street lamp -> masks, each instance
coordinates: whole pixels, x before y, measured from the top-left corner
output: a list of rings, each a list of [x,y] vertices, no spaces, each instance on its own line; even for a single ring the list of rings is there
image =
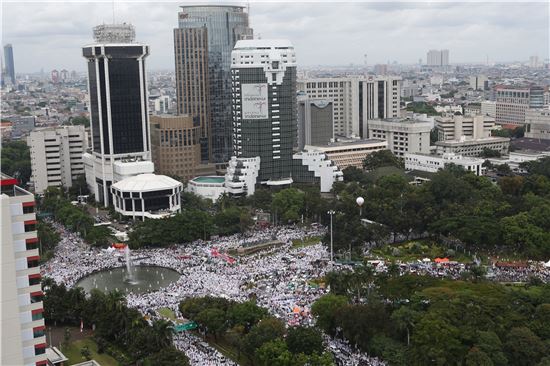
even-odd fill
[[[327,212],[330,216],[330,259],[332,265],[333,263],[333,216],[336,212],[334,210],[330,210]]]
[[[362,197],[358,197],[356,200],[356,202],[360,209],[360,216],[362,216],[362,206],[364,203],[364,198]]]

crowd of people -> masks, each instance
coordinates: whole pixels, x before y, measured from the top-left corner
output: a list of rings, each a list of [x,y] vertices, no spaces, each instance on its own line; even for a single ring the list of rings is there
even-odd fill
[[[310,326],[316,323],[310,311],[312,304],[328,290],[321,281],[327,270],[352,268],[346,265],[331,267],[327,250],[321,243],[302,247],[295,247],[292,241],[324,236],[325,229],[317,226],[305,228],[296,226],[266,228],[251,232],[246,236],[234,235],[209,241],[199,240],[166,248],[142,249],[132,251],[130,257],[135,265],[153,265],[171,268],[182,274],[177,281],[163,288],[144,293],[128,293],[126,297],[128,305],[149,316],[160,317],[158,309],[169,308],[180,318],[178,304],[187,297],[209,296],[222,297],[236,301],[245,301],[253,297],[260,306],[267,308],[272,315],[284,321],[290,326],[299,325]],[[81,278],[93,272],[124,266],[120,253],[116,250],[91,248],[85,244],[80,236],[67,230],[62,225],[50,222],[60,233],[62,238],[55,250],[54,257],[42,267],[42,275],[72,288]],[[193,365],[231,365],[235,364],[199,338],[190,334],[178,334],[174,339],[176,346],[187,354]],[[399,264],[400,273],[414,273],[442,277],[459,278],[469,266],[458,263],[439,263],[419,261]],[[344,341],[326,337],[326,344],[339,364],[383,366],[383,362],[358,351]],[[508,279],[526,280],[534,276],[546,282],[550,279],[550,270],[546,267],[533,264],[519,270],[494,268],[489,277],[495,280]],[[221,256],[212,254],[230,252],[249,243],[259,243],[276,239],[284,244],[227,262],[227,255]],[[381,260],[372,262],[377,272],[387,271],[390,264]]]

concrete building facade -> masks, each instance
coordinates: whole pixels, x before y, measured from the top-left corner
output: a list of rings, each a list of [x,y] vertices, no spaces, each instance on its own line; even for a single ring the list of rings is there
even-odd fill
[[[438,155],[412,154],[405,154],[404,161],[406,170],[416,170],[430,172],[437,172],[442,169],[451,164],[462,167],[466,171],[471,172],[478,176],[484,175],[486,168],[483,167],[484,159],[470,157],[466,157],[452,153],[446,153],[440,156]]]
[[[1,308],[0,316],[1,340],[0,365],[47,366],[45,328],[44,323],[39,255],[34,195],[17,186],[17,180],[2,174],[0,181],[1,238],[0,270],[2,274],[1,279]]]
[[[78,126],[64,126],[56,128],[52,128],[38,129],[31,132],[27,139],[27,144],[30,150],[32,174],[31,179],[34,186],[34,193],[41,194],[49,187],[63,187],[68,188],[72,187],[72,183],[80,176],[85,174],[85,168],[82,154],[86,153],[88,137],[84,126],[80,125]]]
[[[479,115],[473,116],[466,116],[450,114],[435,117],[435,127],[437,131],[439,141],[452,140],[457,140],[463,137],[470,139],[474,139],[490,137],[495,125],[495,120],[491,117]]]
[[[327,145],[306,145],[305,149],[308,151],[316,151],[324,153],[328,159],[332,161],[337,166],[339,170],[343,170],[348,167],[352,166],[357,168],[362,169],[362,164],[364,160],[370,153],[388,149],[388,141],[368,139],[367,140],[357,139],[353,140],[349,139],[338,140]]]
[[[528,108],[543,108],[544,104],[544,88],[535,86],[521,87],[500,86],[495,88],[496,94],[496,124],[504,124],[521,125],[525,124],[525,113]]]
[[[166,175],[179,177],[184,181],[192,179],[196,174],[196,168],[201,162],[201,152],[200,139],[201,133],[199,124],[193,122],[193,118],[186,115],[182,116],[160,115],[150,117],[150,123],[152,155],[156,173]]]
[[[349,137],[353,136],[367,138],[368,121],[375,119],[394,118],[400,117],[401,77],[389,76],[366,77],[354,76],[356,77],[332,78],[314,78],[299,80],[297,90],[302,91],[312,99],[327,99],[333,102],[334,135],[339,135]]]
[[[545,139],[550,139],[550,109],[526,109],[526,115],[525,120],[526,124],[525,137],[530,138]]]
[[[488,149],[495,150],[501,153],[501,155],[505,155],[509,153],[510,140],[509,138],[499,137],[485,137],[487,138],[474,139],[469,139],[438,141],[435,143],[436,147],[436,152],[438,155],[442,155],[446,153],[452,153],[464,156],[477,157],[482,153],[484,149]]]
[[[485,116],[489,116],[495,118],[496,116],[496,102],[494,101],[482,101],[480,104],[480,111],[481,115]]]
[[[386,140],[388,149],[397,156],[403,158],[406,153],[419,153],[428,154],[430,151],[430,136],[431,126],[430,122],[413,120],[414,119],[390,119],[386,120],[378,120],[370,121],[368,126],[370,138]]]

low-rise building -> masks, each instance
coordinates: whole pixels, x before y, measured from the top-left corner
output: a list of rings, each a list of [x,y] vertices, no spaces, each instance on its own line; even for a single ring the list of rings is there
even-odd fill
[[[305,150],[310,151],[315,151],[324,153],[340,170],[353,166],[361,169],[363,161],[367,155],[373,152],[388,149],[388,142],[383,140],[373,139],[353,139],[339,138],[335,141],[323,146],[305,146]]]
[[[435,117],[435,127],[437,130],[439,141],[452,140],[457,140],[463,137],[471,139],[485,138],[491,136],[491,130],[493,130],[495,126],[495,122],[494,118],[480,115],[466,116],[450,114],[445,114],[447,115]]]
[[[181,200],[180,195],[183,190],[183,185],[182,183],[164,175],[146,174],[141,174],[118,181],[110,187],[113,198],[113,203],[115,211],[125,216],[131,216],[134,220],[136,217],[147,218],[160,218],[168,216],[180,211],[181,207]]]
[[[72,186],[72,182],[80,176],[85,174],[85,169],[83,157],[87,147],[87,134],[83,125],[77,126],[66,126],[55,128],[38,129],[31,132],[27,139],[27,144],[30,148],[32,175],[31,179],[34,185],[34,189],[35,193],[41,194],[49,187],[58,187],[62,186],[68,188]]]
[[[550,139],[550,109],[527,109],[525,120],[526,124],[525,137],[530,138],[546,139]]]
[[[395,119],[377,120],[369,121],[368,126],[369,138],[374,139],[387,140],[387,148],[391,150],[397,157],[403,157],[407,153],[422,153],[426,154],[430,152],[430,136],[431,126],[430,122],[422,121],[411,119]]]
[[[488,101],[482,101],[480,104],[480,111],[481,115],[485,116],[489,116],[495,118],[496,116],[496,102],[487,100]]]
[[[446,153],[453,153],[464,156],[478,157],[482,153],[484,149],[489,149],[498,151],[501,155],[505,155],[509,153],[510,140],[509,138],[499,137],[487,137],[485,138],[438,141],[435,143],[436,147],[436,152],[438,155],[442,155]]]
[[[465,171],[473,172],[477,176],[483,175],[485,171],[485,167],[483,167],[484,159],[470,157],[466,157],[452,153],[446,153],[440,156],[438,155],[414,154],[406,154],[404,159],[405,163],[405,170],[414,170],[430,172],[437,172],[452,164],[462,167]]]

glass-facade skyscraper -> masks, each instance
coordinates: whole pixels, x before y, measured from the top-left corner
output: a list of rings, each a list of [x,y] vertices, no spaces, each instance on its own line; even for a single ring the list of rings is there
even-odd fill
[[[222,164],[228,161],[232,151],[231,76],[230,71],[232,50],[238,40],[251,39],[253,32],[249,25],[248,13],[240,6],[198,5],[200,6],[182,6],[178,16],[178,28],[174,30],[175,63],[178,105],[178,113],[191,115],[196,123],[201,125],[201,160]]]
[[[109,191],[114,179],[113,166],[120,160],[151,161],[149,132],[145,59],[149,53],[149,46],[134,42],[135,34],[134,26],[127,24],[111,24],[94,27],[95,43],[83,47],[83,55],[87,61],[89,93],[90,97],[91,153],[84,157],[87,182],[98,201],[107,205],[111,197]]]
[[[14,65],[13,48],[11,44],[6,44],[4,47],[5,70],[5,74],[9,79],[12,84],[15,85],[15,72]]]

